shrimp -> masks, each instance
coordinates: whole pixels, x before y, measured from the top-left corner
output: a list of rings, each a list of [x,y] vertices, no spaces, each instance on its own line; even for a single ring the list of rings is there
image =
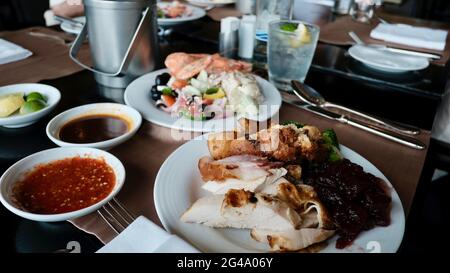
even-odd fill
[[[168,56],[165,61],[165,65],[169,70],[170,74],[176,78],[182,80],[186,80],[198,74],[202,70],[206,68],[211,61],[211,56],[206,54],[197,54],[177,53],[173,53]]]
[[[206,71],[211,74],[218,74],[222,72],[240,71],[249,72],[252,70],[252,65],[249,63],[234,60],[222,57],[218,54],[215,54],[211,56],[213,60],[212,60],[211,64],[207,67]]]
[[[253,69],[250,63],[229,59],[222,57],[218,54],[211,55],[205,54],[172,53],[166,59],[165,64],[171,75],[180,80],[186,80],[198,74],[203,70],[204,70],[210,74],[218,74],[222,72],[238,71],[249,72]]]

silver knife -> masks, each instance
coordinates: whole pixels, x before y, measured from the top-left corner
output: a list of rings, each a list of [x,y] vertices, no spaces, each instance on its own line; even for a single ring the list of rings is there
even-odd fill
[[[81,22],[67,17],[55,15],[54,18],[56,20],[61,22],[65,22],[72,25],[83,28],[82,27],[84,26],[84,23]]]
[[[377,49],[393,52],[408,55],[416,56],[433,59],[439,59],[442,57],[439,55],[422,52],[397,48],[391,47],[385,45],[379,44],[369,44],[364,42],[355,32],[351,31],[347,34],[358,44],[364,46],[371,47]]]
[[[433,54],[415,51],[396,48],[386,46],[384,47],[379,47],[383,50],[396,53],[408,55],[421,57],[433,59],[440,59],[441,57],[441,56]]]
[[[301,102],[296,98],[289,97],[290,95],[286,93],[282,92],[283,101],[298,107],[302,108],[326,118],[334,120],[344,124],[347,124],[365,131],[372,133],[376,135],[395,142],[414,149],[421,150],[425,149],[426,145],[420,141],[414,138],[395,134],[384,131],[380,128],[370,126],[350,117],[332,112],[322,108],[314,106]]]

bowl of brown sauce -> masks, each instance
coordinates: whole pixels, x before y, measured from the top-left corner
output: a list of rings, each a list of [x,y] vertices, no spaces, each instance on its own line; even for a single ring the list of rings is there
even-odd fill
[[[63,221],[83,216],[93,212],[97,210],[113,198],[120,190],[125,180],[125,170],[120,160],[108,152],[98,149],[82,147],[64,147],[45,150],[26,157],[12,165],[0,178],[0,200],[3,205],[12,212],[20,216],[31,220],[47,222]]]
[[[73,108],[61,113],[52,119],[48,124],[46,129],[47,135],[53,142],[59,146],[64,147],[72,146],[79,147],[91,147],[106,150],[110,149],[130,139],[136,133],[142,122],[142,118],[138,111],[128,106],[114,103],[94,103]]]

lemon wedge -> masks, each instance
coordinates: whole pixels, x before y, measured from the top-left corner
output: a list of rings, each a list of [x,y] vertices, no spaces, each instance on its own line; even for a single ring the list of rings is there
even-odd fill
[[[292,37],[290,41],[291,46],[295,48],[300,46],[306,44],[310,43],[312,39],[311,36],[311,34],[307,27],[304,24],[300,23],[299,23],[296,30],[293,32],[295,33],[295,37]]]
[[[16,111],[24,104],[23,93],[17,93],[15,94],[11,94],[3,96],[0,97],[0,118],[8,117],[8,116],[12,114]]]
[[[208,93],[207,91],[205,95],[203,95],[204,100],[205,99],[212,99],[210,100],[219,99],[225,97],[226,95],[223,89],[222,88],[218,88],[217,91]]]

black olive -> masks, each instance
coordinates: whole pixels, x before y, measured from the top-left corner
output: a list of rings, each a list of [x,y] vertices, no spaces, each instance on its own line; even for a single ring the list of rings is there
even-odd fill
[[[157,86],[155,85],[153,86],[152,87],[150,93],[151,94],[151,98],[155,101],[159,100],[161,97],[162,92],[161,94],[161,92],[157,90]]]
[[[152,95],[151,96],[154,101],[156,101],[160,99],[161,99],[161,94],[156,93],[152,93]]]
[[[166,73],[165,73],[158,75],[155,80],[155,84],[158,85],[167,85],[167,84],[171,77],[170,74]]]
[[[215,112],[211,112],[211,113],[208,114],[210,115],[206,115],[205,119],[208,120],[210,120],[214,118],[215,116]]]

